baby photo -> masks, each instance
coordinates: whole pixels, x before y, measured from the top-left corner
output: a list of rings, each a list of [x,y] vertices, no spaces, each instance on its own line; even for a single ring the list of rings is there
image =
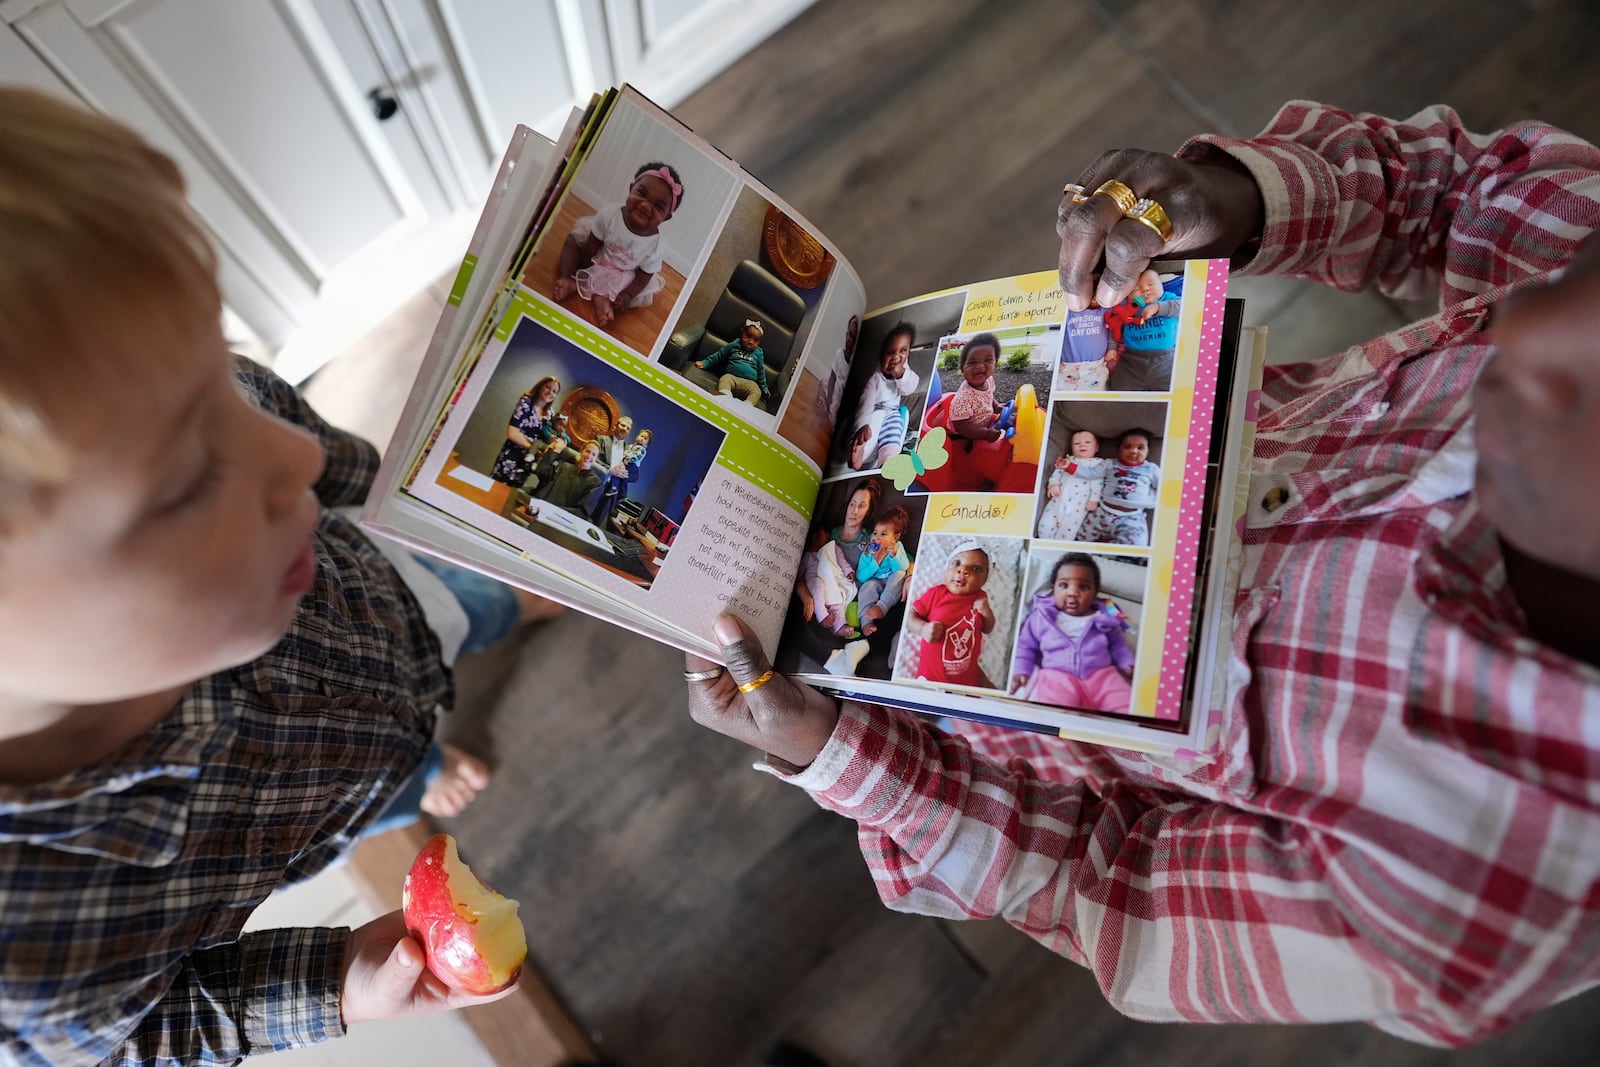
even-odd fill
[[[1024,540],[962,534],[928,534],[922,539],[921,564],[910,584],[909,605],[895,661],[895,678],[948,685],[1004,690],[1009,636],[1012,632],[1023,579]]]
[[[938,339],[957,328],[965,301],[964,291],[898,307],[868,318],[861,323],[829,455],[828,475],[880,469],[893,457],[917,447],[920,421],[934,370]]]
[[[779,418],[778,434],[798,447],[822,469],[826,468],[836,420],[850,417],[854,412],[843,411],[845,392],[859,346],[862,319],[853,311],[861,305],[861,293],[848,271],[838,273],[817,316],[813,339],[803,362],[798,366]]]
[[[1137,627],[1145,598],[1149,569],[1147,559],[1068,550],[1064,552],[1034,544],[1029,554],[1023,619],[1017,631],[1007,687],[1011,695],[1037,703],[1072,709],[1127,713],[1130,708]]]
[[[449,512],[459,514],[462,502],[493,513],[500,523],[474,513],[471,522],[542,558],[551,557],[546,545],[557,546],[639,586],[652,585],[695,493],[723,443],[724,431],[653,391],[608,362],[584,352],[534,321],[523,319],[496,361],[485,355],[446,424],[429,464],[431,479],[417,478],[413,492]]]
[[[1091,331],[1075,339],[1069,338],[1069,347],[1063,350],[1058,382],[1062,389],[1084,391],[1115,391],[1170,392],[1183,288],[1183,274],[1163,274],[1147,269],[1141,274],[1131,294],[1119,304],[1103,310],[1104,345],[1102,367],[1097,368],[1092,355],[1099,342]],[[1089,330],[1089,314],[1085,312],[1079,328]]]
[[[787,673],[819,673],[889,679],[894,642],[904,618],[906,589],[920,554],[919,535],[925,512],[924,501],[906,497],[883,478],[873,475],[824,484],[797,577],[780,647],[779,668]]]
[[[1071,400],[1056,403],[1045,446],[1046,474],[1039,492],[1036,533],[1041,540],[1068,542],[1101,542],[1146,548],[1150,543],[1153,512],[1159,499],[1161,444],[1168,413],[1165,401],[1138,401],[1132,402]]]
[[[619,102],[555,210],[555,215],[523,274],[522,283],[644,357],[654,350],[697,262],[713,239],[737,180],[724,166],[683,140],[680,134],[629,98]]]
[[[1060,323],[941,337],[937,365],[919,428],[924,441],[936,428],[944,431],[944,461],[925,456],[914,487],[920,492],[1032,492],[1036,481],[1045,415],[1044,400],[1049,394],[1053,367],[1061,345],[1062,328]]]
[[[684,303],[661,355],[662,365],[744,414],[758,413],[765,428],[770,428],[804,350],[836,264],[835,257],[818,240],[755,191],[741,188],[705,263]]]

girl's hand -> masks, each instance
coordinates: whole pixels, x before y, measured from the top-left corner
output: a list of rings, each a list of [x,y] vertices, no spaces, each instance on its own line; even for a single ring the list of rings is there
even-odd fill
[[[425,967],[425,950],[406,929],[402,912],[397,909],[354,930],[346,943],[341,986],[341,1013],[346,1025],[457,1009],[465,1006],[492,1002],[512,994],[517,986],[486,996],[473,996],[450,989]]]
[[[755,637],[737,616],[725,612],[713,622],[713,635],[726,658],[726,667],[717,678],[689,683],[689,706],[692,719],[710,729],[745,742],[798,769],[808,766],[825,746],[838,721],[838,702],[807,686],[798,685],[783,675],[773,674],[767,682],[746,693],[738,685],[755,682],[772,668]],[[686,670],[703,671],[716,665],[691,654],[686,657]]]
[[[1172,224],[1171,238],[1164,242],[1154,229],[1136,220],[1124,218],[1115,201],[1104,195],[1090,195],[1081,204],[1064,194],[1058,211],[1057,232],[1061,239],[1059,270],[1067,306],[1075,311],[1087,308],[1092,300],[1107,308],[1124,300],[1151,259],[1230,257],[1261,234],[1265,214],[1260,190],[1246,168],[1218,151],[1200,163],[1137,149],[1120,149],[1103,153],[1074,181],[1090,194],[1110,178],[1126,184],[1136,196],[1154,199],[1163,207]]]
[[[996,618],[986,593],[980,593],[974,605],[975,609],[988,626],[992,628],[996,622]]]
[[[1030,676],[1027,674],[1017,674],[1012,677],[1009,690],[1009,694],[1014,694],[1021,690],[1026,684]]]

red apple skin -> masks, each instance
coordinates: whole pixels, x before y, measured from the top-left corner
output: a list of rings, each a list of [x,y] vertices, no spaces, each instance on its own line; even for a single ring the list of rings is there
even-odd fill
[[[423,943],[428,968],[449,987],[470,995],[481,996],[500,992],[517,982],[526,954],[526,941],[515,915],[516,904],[483,885],[459,859],[453,837],[439,833],[430,838],[415,859],[403,886],[403,913],[408,930]]]

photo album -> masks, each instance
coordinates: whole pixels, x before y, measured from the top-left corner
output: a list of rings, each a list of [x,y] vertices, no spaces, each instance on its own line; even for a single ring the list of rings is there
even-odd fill
[[[1226,301],[1227,261],[1197,261],[1146,271],[1122,305],[1069,312],[1055,271],[971,283],[871,310],[858,277],[833,243],[736,164],[632,88],[599,94],[553,142],[520,127],[508,148],[361,521],[371,531],[715,661],[710,622],[722,610],[743,616],[781,672],[849,697],[1202,761],[1210,758],[1232,652],[1231,613],[1265,330],[1240,328],[1240,304]]]

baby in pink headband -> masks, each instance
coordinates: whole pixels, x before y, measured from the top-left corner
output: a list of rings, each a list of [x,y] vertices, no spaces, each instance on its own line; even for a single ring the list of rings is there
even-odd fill
[[[558,302],[576,295],[592,301],[596,325],[607,327],[621,310],[651,304],[654,294],[663,287],[659,226],[672,216],[682,200],[683,188],[677,171],[668,164],[650,161],[636,171],[624,201],[578,220],[563,245],[553,295]]]

